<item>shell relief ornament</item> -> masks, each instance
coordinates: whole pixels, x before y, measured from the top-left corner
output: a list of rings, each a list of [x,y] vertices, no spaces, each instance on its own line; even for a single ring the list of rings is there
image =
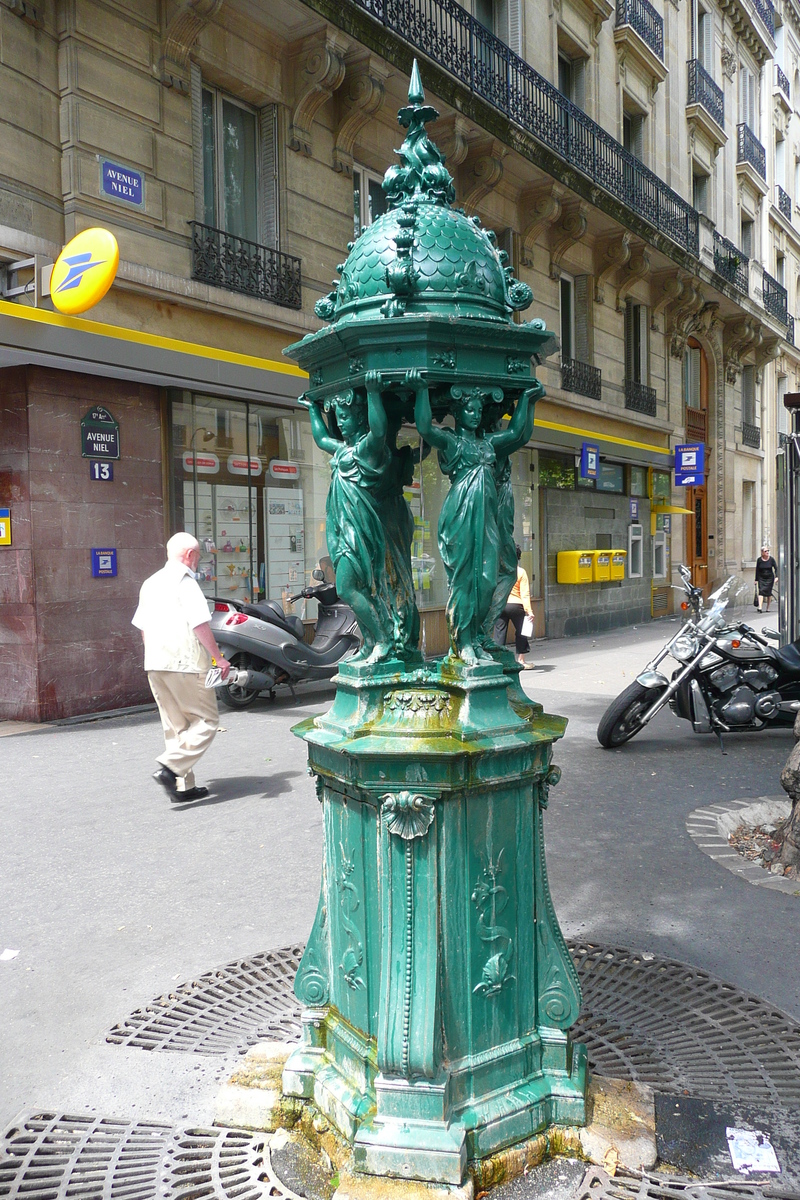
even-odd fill
[[[434,803],[426,797],[407,791],[402,791],[397,793],[384,795],[382,799],[382,810],[388,832],[406,841],[422,837],[427,833],[434,818]]]

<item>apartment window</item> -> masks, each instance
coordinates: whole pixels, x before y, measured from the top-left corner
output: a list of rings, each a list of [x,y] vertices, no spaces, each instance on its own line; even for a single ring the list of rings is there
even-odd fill
[[[642,114],[636,113],[623,113],[623,145],[625,149],[640,161],[644,161],[644,148],[645,126],[646,117]]]
[[[644,384],[648,383],[648,321],[647,306],[626,301],[624,324],[625,328],[625,376],[626,380]]]
[[[585,106],[585,58],[570,58],[566,53],[558,53],[558,90],[569,100],[582,110]]]
[[[570,276],[562,275],[560,281],[560,327],[562,360],[575,358],[575,288],[574,281]]]
[[[753,234],[754,224],[752,220],[743,217],[741,223],[741,248],[744,255],[751,259],[754,255],[754,238]]]
[[[355,167],[353,171],[354,201],[354,230],[356,238],[359,236],[362,228],[372,224],[378,217],[387,211],[388,206],[385,192],[382,187],[382,177],[361,167]]]
[[[708,216],[710,190],[709,185],[709,176],[702,173],[693,173],[693,207],[699,212]]]
[[[785,266],[785,256],[782,254],[777,254],[776,259],[776,280],[781,286],[785,286],[785,277],[786,273]]]
[[[586,364],[592,364],[592,281],[590,276],[582,275],[574,277],[562,275],[560,282],[560,323],[562,359],[573,359]]]
[[[740,65],[739,76],[739,122],[746,124],[755,135],[759,137],[759,129],[756,88],[756,76],[746,65]]]
[[[254,242],[258,242],[258,113],[217,90],[203,85],[202,90],[202,158],[204,223],[234,235]]]
[[[695,56],[702,66],[709,74],[713,74],[713,16],[699,5],[694,5],[695,15],[694,40],[695,44]]]
[[[785,168],[786,156],[785,152],[786,148],[785,140],[782,138],[776,138],[775,145],[775,182],[785,190],[786,186],[786,172]]]
[[[776,401],[776,428],[779,433],[788,434],[790,431],[790,421],[788,412],[784,405],[784,398],[788,390],[788,377],[780,374],[777,378]]]
[[[742,422],[752,426],[756,424],[755,366],[746,366],[742,368],[741,382],[742,404]]]

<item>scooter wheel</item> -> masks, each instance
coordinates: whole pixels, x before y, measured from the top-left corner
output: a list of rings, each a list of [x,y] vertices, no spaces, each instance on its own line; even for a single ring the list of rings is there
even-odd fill
[[[236,710],[244,709],[252,705],[259,696],[259,689],[251,689],[231,683],[223,685],[216,690],[220,700],[226,707]],[[232,667],[247,670],[253,665],[247,655],[236,654],[231,660]]]
[[[608,749],[617,747],[632,739],[643,727],[641,720],[642,714],[653,705],[664,689],[646,688],[635,680],[609,705],[598,726],[597,737],[601,746]]]

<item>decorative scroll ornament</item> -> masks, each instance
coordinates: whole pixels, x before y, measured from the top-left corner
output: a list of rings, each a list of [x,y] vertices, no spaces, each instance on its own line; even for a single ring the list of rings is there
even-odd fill
[[[484,963],[481,980],[473,989],[473,993],[479,993],[487,998],[498,995],[506,986],[515,980],[515,976],[508,974],[509,967],[514,948],[510,930],[497,923],[499,917],[508,905],[508,891],[497,881],[502,869],[502,849],[496,860],[489,859],[471,897],[479,912],[477,932],[479,938],[485,943],[497,946],[497,950]]]
[[[402,710],[414,713],[421,712],[444,712],[449,705],[450,699],[449,694],[442,692],[407,692],[393,692],[387,693],[384,699],[385,708],[391,710]]]
[[[351,919],[360,906],[360,901],[357,889],[351,878],[355,871],[355,852],[349,850],[340,842],[341,860],[341,872],[337,881],[340,893],[340,906],[342,914],[342,924],[348,941],[339,965],[348,987],[355,991],[365,988],[365,982],[359,972],[364,960],[363,945],[359,937],[359,932]]]
[[[405,791],[383,795],[381,812],[385,815],[387,831],[407,841],[422,837],[426,834],[434,818],[434,803],[424,796]]]

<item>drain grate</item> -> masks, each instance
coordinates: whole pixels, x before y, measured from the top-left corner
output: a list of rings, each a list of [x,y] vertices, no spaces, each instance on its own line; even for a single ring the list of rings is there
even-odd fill
[[[68,1116],[40,1112],[20,1120],[4,1134],[0,1162],[0,1196],[36,1200],[62,1200],[79,1195],[84,1200],[152,1200],[157,1195],[167,1148],[173,1131],[170,1126],[87,1116]]]
[[[0,1197],[16,1200],[154,1200],[302,1200],[277,1177],[271,1163],[268,1136],[238,1130],[222,1129],[177,1129],[167,1126],[105,1118],[72,1116],[38,1112],[19,1119],[4,1135],[0,1149]]]
[[[150,1050],[167,1050],[223,1055],[235,1049],[243,1050],[260,1040],[298,1041],[300,1036],[300,1007],[293,993],[293,982],[304,946],[297,945],[257,954],[250,958],[233,962],[185,984],[134,1013],[107,1035],[108,1042]]]
[[[587,1172],[579,1188],[573,1195],[573,1200],[800,1200],[800,1193],[784,1187],[735,1179],[718,1182],[702,1182],[694,1178],[656,1174],[634,1175],[623,1170],[613,1178],[600,1168],[592,1167]]]
[[[572,1035],[587,1045],[590,1067],[595,1073],[645,1083],[664,1093],[772,1104],[800,1104],[800,1027],[783,1013],[700,970],[670,959],[641,955],[619,948],[573,942],[569,947],[581,981],[585,1003]],[[266,1039],[299,1040],[301,1010],[291,988],[303,946],[296,945],[233,963],[212,972],[139,1010],[108,1034],[111,1042],[154,1050],[179,1050],[208,1054],[227,1054]]]

